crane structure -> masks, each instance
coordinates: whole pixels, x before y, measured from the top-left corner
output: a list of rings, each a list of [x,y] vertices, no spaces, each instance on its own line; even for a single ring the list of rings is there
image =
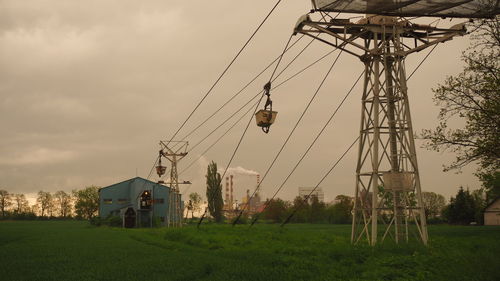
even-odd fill
[[[161,161],[162,157],[168,159],[171,165],[169,182],[165,183],[161,181],[160,182],[165,184],[170,187],[170,193],[168,201],[168,207],[167,226],[176,226],[180,227],[182,225],[183,209],[181,205],[181,195],[179,191],[179,184],[189,184],[190,182],[185,181],[180,183],[178,178],[177,163],[181,160],[189,153],[187,153],[188,141],[170,141],[168,142],[160,141],[159,162],[159,166],[157,166],[157,172],[160,177],[166,172],[166,167],[161,165]]]
[[[408,240],[411,232],[416,234],[423,243],[427,245],[428,237],[414,137],[408,94],[405,58],[412,54],[466,33],[464,25],[460,24],[446,29],[416,24],[402,18],[391,16],[369,15],[356,22],[346,19],[338,19],[328,15],[328,12],[321,12],[323,17],[330,17],[329,21],[314,21],[309,14],[300,18],[293,32],[304,34],[358,58],[364,66],[364,83],[363,83],[359,147],[357,159],[355,193],[351,239],[352,243],[357,243],[364,238],[371,245],[382,242],[390,235],[397,243]]]

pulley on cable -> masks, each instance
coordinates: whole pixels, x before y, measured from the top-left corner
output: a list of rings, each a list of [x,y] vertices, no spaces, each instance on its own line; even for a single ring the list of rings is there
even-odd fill
[[[160,178],[165,174],[167,167],[162,165],[161,159],[163,154],[163,150],[161,150],[160,149],[158,158],[159,158],[158,162],[158,166],[156,166],[156,171],[158,175]]]
[[[272,110],[272,101],[270,98],[271,82],[269,82],[265,84],[264,88],[265,94],[267,98],[264,109],[260,110],[255,114],[257,126],[261,127],[264,132],[268,133],[270,129],[270,127],[274,122],[278,112]]]

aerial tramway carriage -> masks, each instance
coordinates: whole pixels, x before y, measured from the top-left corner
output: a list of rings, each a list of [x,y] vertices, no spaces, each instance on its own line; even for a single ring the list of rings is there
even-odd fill
[[[261,127],[264,132],[268,133],[270,129],[270,127],[274,122],[276,118],[278,112],[272,110],[272,101],[270,98],[271,82],[268,82],[264,87],[265,94],[267,98],[264,109],[260,110],[255,114],[257,126]]]
[[[167,167],[162,165],[161,156],[162,156],[162,152],[160,149],[158,160],[158,166],[156,166],[156,171],[159,177],[161,178],[166,172]]]

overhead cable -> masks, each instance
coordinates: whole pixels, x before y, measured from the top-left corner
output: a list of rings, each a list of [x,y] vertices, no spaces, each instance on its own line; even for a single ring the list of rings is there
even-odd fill
[[[237,146],[236,146],[228,163],[225,168],[224,172],[222,175],[221,179],[224,178],[224,177],[232,162],[236,154],[249,127],[252,121],[260,103],[264,96],[264,94],[262,94],[256,107],[247,124],[245,129],[238,142]],[[283,51],[280,58],[277,63],[275,68],[271,75],[269,81],[272,81],[277,69],[278,68],[284,54],[291,40],[293,35],[290,35],[290,38],[289,38],[284,50]]]
[[[316,185],[311,191],[303,200],[304,201],[299,201],[300,205],[296,206],[292,212],[285,220],[281,225],[281,227],[282,227],[287,224],[301,206],[308,201],[310,197],[319,186],[330,174],[337,166],[345,156],[350,150],[358,141],[360,137],[358,136],[341,156],[332,166],[329,170]]]
[[[336,51],[337,50],[333,50],[328,52],[316,60],[300,70],[277,85],[272,87],[272,91],[273,90],[279,87],[301,74],[305,71],[310,68]],[[218,140],[211,145],[210,145],[209,149],[205,150],[201,155],[202,156],[219,141],[220,141],[220,137]],[[247,104],[251,101],[257,98],[264,91],[261,91],[261,92],[257,94],[249,100],[250,101],[245,104]],[[187,169],[193,165],[195,161],[194,161],[185,169],[180,173],[184,173]],[[233,125],[231,128],[227,130],[224,136],[228,133],[228,131],[234,127]],[[243,108],[241,107],[236,111],[238,112]],[[224,123],[228,121],[231,118],[228,118]],[[276,76],[277,79],[281,73]],[[290,65],[289,63],[287,66]],[[200,156],[198,159],[201,158]],[[232,114],[231,117],[233,116]]]
[[[303,118],[306,113],[322,87],[324,83],[330,74],[333,68],[337,62],[342,53],[343,52],[339,52],[339,53],[325,75],[323,79],[313,95],[304,109],[302,113],[294,126],[285,140],[280,149],[268,167],[262,179],[254,190],[250,198],[254,197],[262,183],[265,179],[277,160],[283,150]],[[233,227],[238,222],[241,217],[243,213],[249,205],[249,202],[246,203],[240,212],[238,216],[233,222]]]
[[[248,114],[253,107],[254,109],[254,105],[253,105],[248,108],[248,109],[243,115],[226,130],[218,139],[207,148],[193,161],[185,168],[178,174],[180,175],[190,168],[193,165],[200,159],[215,145],[224,137]],[[188,188],[181,194],[186,194],[189,189],[192,186],[188,186]],[[257,105],[257,104],[258,103],[254,104]]]
[[[263,25],[278,6],[282,0],[278,0],[272,8],[258,26],[249,38],[231,61],[209,89],[203,97],[198,103],[192,111],[181,125],[173,135],[167,144],[171,142],[185,125],[195,112],[208,96],[237,59],[253,38]]]
[[[261,71],[256,75],[244,86],[241,89],[222,105],[213,113],[209,116],[202,122],[193,129],[182,138],[182,140],[184,140],[194,133],[197,130],[211,119],[219,112],[228,104],[237,97],[247,88],[254,82],[266,71],[277,61],[279,60],[280,56],[278,56],[269,64]],[[298,38],[295,42],[293,42],[287,50],[288,51],[298,43],[305,35],[304,34]],[[314,40],[314,39],[307,45],[308,47]]]
[[[204,141],[230,119],[236,114],[240,111],[248,104],[255,99],[265,91],[263,90],[262,90],[254,96],[223,122],[209,133],[208,135],[203,138],[193,146],[190,148],[190,152],[191,151]],[[315,39],[313,39],[281,70],[272,81],[273,82],[277,79],[283,74],[285,70],[289,68],[292,63],[309,47],[314,40]],[[282,82],[278,85],[272,88],[271,90],[273,90],[285,83]],[[290,79],[285,80],[285,82],[286,82],[292,78],[288,78]]]
[[[271,199],[266,202],[264,207],[255,217],[252,221],[251,226],[257,221],[263,211],[269,206],[269,202],[274,199],[300,164],[323,133],[335,116],[346,100],[352,92],[355,87],[360,80],[364,73],[364,70],[358,77],[342,100],[336,108],[322,128],[318,133],[315,138],[311,143],[294,167],[279,187],[275,192],[271,198]]]
[[[231,164],[245,136],[250,124],[253,119],[255,114],[257,111],[258,107],[264,96],[264,94],[262,94],[255,108],[253,113],[250,118],[237,144],[232,154],[228,163],[227,164],[221,177],[221,181],[225,176],[225,175]],[[286,44],[284,49],[281,54],[280,58],[277,63],[275,68],[269,80],[270,81],[272,80],[275,73],[290,43],[293,36],[293,33],[289,38]],[[205,214],[200,218],[199,224],[203,221]],[[219,181],[219,185],[221,184]]]

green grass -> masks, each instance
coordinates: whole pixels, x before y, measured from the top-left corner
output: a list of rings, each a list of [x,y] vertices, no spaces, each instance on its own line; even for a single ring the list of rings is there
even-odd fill
[[[417,243],[398,245],[388,243],[373,248],[364,245],[352,246],[349,241],[350,225],[288,225],[284,230],[275,225],[257,225],[250,229],[246,226],[206,225],[199,230],[192,226],[176,229],[126,229],[90,226],[87,222],[60,221],[41,221],[37,222],[0,222],[0,280],[500,280],[500,227],[488,227],[430,226],[431,241],[427,248]]]

